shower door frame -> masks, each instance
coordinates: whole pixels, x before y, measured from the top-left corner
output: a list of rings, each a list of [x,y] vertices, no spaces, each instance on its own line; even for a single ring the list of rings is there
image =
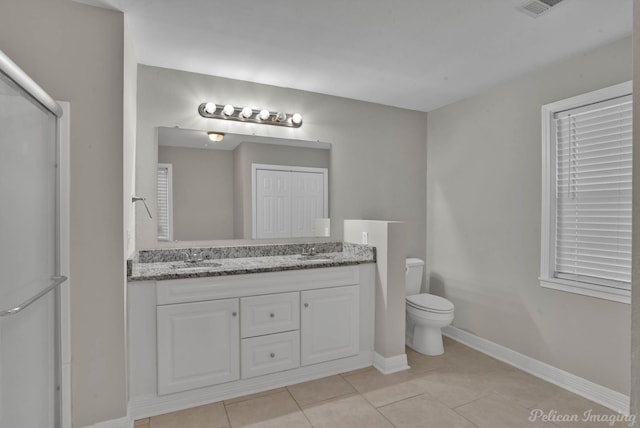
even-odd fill
[[[58,326],[59,330],[57,340],[59,347],[58,357],[59,361],[59,384],[61,389],[58,393],[61,428],[72,428],[71,401],[71,354],[70,285],[72,280],[70,269],[70,145],[70,131],[71,107],[69,102],[57,101],[58,105],[62,108],[63,114],[57,118],[58,175],[58,226],[59,234],[58,238],[60,274],[67,277],[67,281],[58,288]]]
[[[57,263],[59,271],[55,274],[64,276],[68,279],[54,290],[57,316],[55,330],[56,378],[59,389],[55,393],[56,419],[55,423],[62,428],[71,428],[72,424],[71,403],[71,350],[70,307],[70,205],[70,120],[71,110],[69,102],[57,101],[53,99],[17,65],[0,50],[0,72],[5,75],[37,102],[56,116],[55,142],[56,146],[57,177],[56,188],[56,241],[58,249],[58,258]]]

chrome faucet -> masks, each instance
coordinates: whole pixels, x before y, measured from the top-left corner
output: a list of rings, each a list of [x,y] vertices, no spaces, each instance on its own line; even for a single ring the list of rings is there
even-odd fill
[[[302,254],[304,256],[315,256],[316,254],[316,248],[314,247],[310,247],[306,253],[303,247]]]
[[[189,251],[185,251],[184,254],[186,256],[184,261],[186,262],[184,263],[195,263],[202,262],[203,260],[202,254],[195,251],[192,253],[187,252]]]

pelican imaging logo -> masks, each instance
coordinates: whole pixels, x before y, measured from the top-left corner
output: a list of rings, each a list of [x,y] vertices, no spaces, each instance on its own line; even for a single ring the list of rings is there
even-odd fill
[[[605,423],[612,427],[616,424],[620,422],[626,423],[630,427],[635,427],[636,415],[626,415],[619,413],[597,413],[590,409],[587,410],[581,414],[561,413],[555,410],[550,410],[534,409],[530,411],[529,421],[533,422],[537,421],[548,422],[596,422]]]

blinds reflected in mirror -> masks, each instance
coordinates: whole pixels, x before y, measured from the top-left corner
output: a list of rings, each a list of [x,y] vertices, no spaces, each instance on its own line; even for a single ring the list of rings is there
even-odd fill
[[[158,240],[167,241],[173,241],[172,210],[172,165],[159,163],[157,170],[157,230]]]

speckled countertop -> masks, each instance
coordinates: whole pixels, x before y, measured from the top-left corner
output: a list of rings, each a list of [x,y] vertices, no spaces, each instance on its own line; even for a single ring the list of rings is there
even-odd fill
[[[153,250],[145,250],[145,254],[139,254],[130,264],[129,281],[164,280],[190,278],[295,270],[372,263],[376,261],[375,248],[346,242],[317,245],[311,244],[290,244],[262,245],[239,247],[220,247],[193,249],[159,250],[159,254],[150,254]],[[186,252],[201,254],[204,260],[193,264],[184,262]],[[316,247],[317,255],[309,260],[301,256],[302,250],[311,246]],[[260,247],[258,252],[256,257],[256,247]],[[140,258],[147,262],[139,262]]]

